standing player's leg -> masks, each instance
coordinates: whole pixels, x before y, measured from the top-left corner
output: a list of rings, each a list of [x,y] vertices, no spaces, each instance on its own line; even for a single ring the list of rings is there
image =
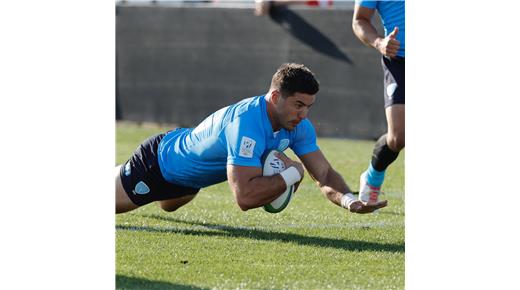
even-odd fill
[[[388,127],[388,132],[386,142],[389,148],[394,152],[400,152],[405,146],[405,104],[396,104],[386,108],[386,116]]]
[[[115,187],[116,185],[116,213],[122,213],[138,208],[139,206],[133,203],[128,196],[124,189],[122,185],[120,173],[121,167],[121,165],[120,165],[116,167]]]
[[[385,109],[388,127],[388,132],[379,138],[374,147],[372,158],[369,166],[365,172],[362,175],[360,180],[362,189],[360,191],[364,191],[365,201],[376,202],[381,186],[383,183],[387,167],[395,161],[401,149],[404,148],[405,142],[405,104],[396,104],[390,106]],[[365,199],[368,195],[368,200]]]
[[[381,187],[383,183],[387,167],[394,162],[398,155],[405,145],[405,67],[404,58],[389,59],[383,56],[382,61],[382,66],[384,74],[384,86],[385,112],[388,128],[388,132],[379,138],[374,147],[372,158],[367,170],[360,175],[360,200],[371,203],[377,202]]]

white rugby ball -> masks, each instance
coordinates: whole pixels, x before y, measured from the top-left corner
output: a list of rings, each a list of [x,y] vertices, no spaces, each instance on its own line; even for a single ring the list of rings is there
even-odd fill
[[[282,160],[275,156],[275,153],[278,152],[283,155],[284,153],[277,150],[272,150],[266,153],[265,153],[262,159],[263,161],[263,176],[271,176],[279,173],[285,170],[285,164]],[[263,206],[264,210],[271,213],[276,213],[280,212],[285,209],[291,199],[294,192],[294,185],[291,186],[277,198],[270,203]]]

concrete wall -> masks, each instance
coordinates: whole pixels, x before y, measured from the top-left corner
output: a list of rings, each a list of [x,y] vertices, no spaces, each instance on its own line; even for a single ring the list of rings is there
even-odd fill
[[[124,120],[170,123],[191,127],[197,124],[213,111],[247,97],[267,93],[272,75],[283,62],[296,62],[305,64],[316,74],[321,86],[317,101],[309,116],[316,128],[319,136],[375,139],[386,130],[382,94],[383,88],[380,58],[377,52],[362,45],[351,31],[352,10],[300,9],[282,9],[267,17],[254,17],[252,9],[238,9],[205,7],[132,6],[120,4],[116,7],[117,88],[116,97],[118,118]]]

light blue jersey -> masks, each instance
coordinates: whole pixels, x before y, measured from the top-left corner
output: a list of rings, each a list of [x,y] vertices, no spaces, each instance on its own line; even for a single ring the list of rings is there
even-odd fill
[[[372,9],[376,9],[380,15],[384,29],[385,37],[393,31],[396,26],[399,31],[396,38],[400,43],[400,48],[397,54],[398,56],[405,57],[405,0],[397,1],[372,1],[356,0],[356,4],[358,4],[363,7],[371,8]]]
[[[274,133],[268,115],[265,96],[258,96],[242,100],[237,103],[219,110],[209,116],[196,127],[192,129],[184,128],[169,132],[161,141],[158,148],[158,160],[163,177],[169,182],[189,187],[202,188],[227,180],[226,168],[227,164],[246,166],[262,167],[261,160],[263,154],[268,150],[277,149],[281,151],[290,148],[299,156],[318,150],[314,128],[308,119],[302,120],[292,132],[284,129]]]

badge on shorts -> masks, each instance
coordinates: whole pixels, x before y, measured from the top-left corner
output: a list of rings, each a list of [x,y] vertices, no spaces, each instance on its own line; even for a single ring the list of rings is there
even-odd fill
[[[390,84],[386,87],[386,91],[387,95],[389,98],[390,99],[394,98],[393,97],[393,95],[397,88],[397,84],[396,83],[392,83]]]
[[[241,143],[239,151],[239,156],[248,158],[252,158],[253,156],[254,149],[256,142],[256,141],[248,137],[244,136],[243,136],[241,140]]]
[[[137,183],[133,192],[135,194],[139,194],[141,195],[149,193],[150,191],[149,187],[142,181],[138,182],[140,183]]]

